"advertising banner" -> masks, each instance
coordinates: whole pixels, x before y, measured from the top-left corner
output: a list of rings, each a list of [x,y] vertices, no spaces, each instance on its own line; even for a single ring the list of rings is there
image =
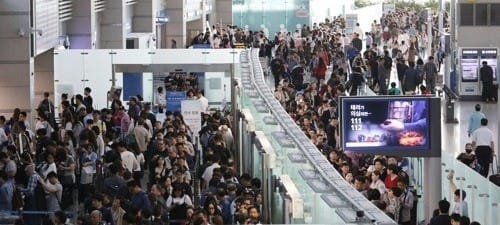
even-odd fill
[[[181,113],[185,122],[193,133],[193,136],[198,136],[198,134],[201,129],[202,120],[201,119],[201,102],[197,100],[183,100],[181,103]]]
[[[185,91],[177,92],[171,91],[167,91],[166,94],[166,110],[169,111],[174,112],[181,111],[181,102],[184,100],[186,100],[186,93]]]

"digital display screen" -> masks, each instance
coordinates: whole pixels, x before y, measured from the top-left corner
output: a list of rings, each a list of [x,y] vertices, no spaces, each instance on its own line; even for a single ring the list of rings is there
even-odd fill
[[[430,108],[431,102],[429,97],[391,97],[385,96],[383,97],[350,97],[342,98],[341,112],[342,118],[341,122],[342,140],[344,151],[356,151],[360,152],[367,151],[377,151],[381,154],[386,151],[397,151],[414,150],[419,151],[431,149],[430,138]]]
[[[477,81],[478,79],[478,68],[480,64],[479,63],[479,58],[477,50],[463,50],[462,53],[461,65],[462,67],[462,80],[465,81],[470,81],[468,82]]]

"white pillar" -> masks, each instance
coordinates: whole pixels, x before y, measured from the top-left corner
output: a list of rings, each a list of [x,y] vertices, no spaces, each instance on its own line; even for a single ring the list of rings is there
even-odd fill
[[[442,197],[441,188],[442,183],[441,168],[442,170],[441,163],[441,158],[436,158],[424,158],[424,160],[423,193],[424,215],[426,223],[428,223],[432,217],[434,209],[437,209],[438,203]]]
[[[0,3],[0,27],[3,32],[0,32],[0,49],[5,50],[0,52],[0,114],[5,116],[7,119],[11,116],[14,109],[17,108],[27,112],[33,125],[33,110],[36,107],[33,101],[34,97],[34,61],[31,55],[31,50],[30,13],[31,15],[29,1],[5,0]],[[21,29],[26,32],[22,35],[17,32]]]
[[[169,20],[166,26],[166,38],[167,48],[171,48],[171,39],[176,40],[177,44],[177,48],[185,48],[186,44],[186,20],[184,10],[184,1],[169,1],[167,5]]]
[[[427,56],[431,56],[432,54],[432,40],[433,42],[432,29],[433,25],[432,20],[432,12],[430,8],[426,8],[427,14],[428,15],[427,22],[427,40],[428,38],[427,45]]]

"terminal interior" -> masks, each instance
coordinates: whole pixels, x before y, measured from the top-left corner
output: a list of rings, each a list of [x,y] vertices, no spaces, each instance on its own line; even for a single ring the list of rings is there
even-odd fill
[[[63,94],[81,95],[88,86],[92,89],[93,109],[112,109],[116,100],[123,102],[124,110],[128,110],[129,102],[138,95],[152,105],[152,113],[159,122],[169,117],[159,110],[158,87],[165,88],[165,78],[192,76],[208,103],[209,110],[204,109],[183,90],[167,92],[166,109],[172,107],[179,111],[192,129],[191,139],[195,150],[195,168],[188,168],[194,173],[203,166],[205,150],[198,132],[206,126],[200,113],[225,113],[234,141],[232,151],[236,177],[244,173],[260,180],[260,224],[400,224],[361,193],[332,164],[303,131],[300,124],[276,98],[274,77],[271,71],[271,60],[262,55],[259,47],[237,43],[228,48],[215,49],[209,44],[191,44],[198,34],[209,31],[213,34],[229,25],[234,25],[243,32],[255,31],[274,39],[278,31],[293,31],[324,22],[326,17],[333,21],[336,15],[345,19],[346,27],[338,32],[350,36],[357,30],[370,31],[372,22],[395,10],[394,5],[381,3],[354,10],[354,1],[300,0],[245,1],[241,0],[192,0],[184,1],[152,0],[117,1],[109,0],[33,0],[27,1],[5,0],[0,6],[0,48],[4,50],[0,54],[0,114],[9,120],[15,108],[27,114],[27,123],[34,129],[41,120],[37,110],[46,93],[58,113]],[[457,188],[466,191],[467,217],[482,224],[494,224],[499,221],[500,187],[489,179],[499,173],[498,156],[500,105],[495,101],[484,101],[481,97],[484,86],[481,82],[480,63],[486,60],[493,68],[494,92],[498,94],[497,67],[500,42],[494,39],[499,19],[492,13],[500,4],[485,0],[481,1],[452,0],[443,2],[442,7],[433,10],[434,19],[431,34],[439,45],[433,53],[428,49],[421,55],[425,60],[430,54],[444,54],[439,70],[435,91],[428,95],[396,96],[380,95],[365,81],[352,97],[347,90],[335,104],[342,111],[349,100],[390,101],[409,101],[413,98],[428,101],[427,136],[427,148],[366,148],[353,149],[354,154],[368,152],[374,155],[397,155],[400,167],[407,173],[409,185],[415,195],[415,217],[410,224],[429,224],[440,199],[446,199],[455,208],[454,192]],[[491,130],[494,144],[492,161],[486,178],[457,159],[472,140],[468,132],[471,116],[478,104],[488,121],[487,128]],[[54,216],[54,211],[29,209],[0,211],[0,225],[29,215]],[[193,206],[203,208],[203,179],[192,174]],[[64,210],[70,222],[76,222],[84,200],[78,198],[78,202]],[[387,83],[401,89],[403,85],[398,77],[397,64],[394,59]],[[144,192],[151,192],[147,174],[136,182]],[[303,80],[304,84],[316,82],[307,68]],[[346,133],[340,132],[340,148],[347,147]],[[7,145],[21,145],[7,138],[1,151],[8,153]],[[483,25],[479,9],[486,6],[487,21]],[[335,62],[328,65],[325,81],[330,79]],[[194,106],[183,108],[184,101],[195,101]],[[347,62],[349,74],[355,67]],[[467,13],[474,18],[468,25]],[[55,122],[63,120],[56,112]],[[96,174],[94,180],[107,177]],[[483,34],[472,39],[471,33]],[[346,117],[341,126],[350,123]],[[172,219],[171,224],[181,224]],[[272,58],[277,57],[273,48]]]

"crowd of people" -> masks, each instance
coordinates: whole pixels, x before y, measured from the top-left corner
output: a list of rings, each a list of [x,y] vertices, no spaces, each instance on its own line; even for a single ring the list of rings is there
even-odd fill
[[[11,212],[21,210],[51,212],[50,216],[24,214],[17,224],[66,224],[66,215],[63,211],[78,211],[77,224],[152,224],[258,224],[267,220],[262,215],[261,181],[246,173],[238,174],[233,158],[235,154],[234,138],[231,129],[231,117],[223,112],[208,113],[208,104],[202,90],[197,90],[194,74],[184,75],[176,74],[166,79],[165,86],[158,88],[157,98],[161,100],[152,105],[135,96],[128,99],[128,108],[120,98],[120,92],[113,93],[112,107],[99,110],[92,107],[91,88],[86,88],[83,95],[70,96],[63,94],[57,110],[48,93],[38,107],[38,120],[33,130],[26,119],[27,113],[16,108],[9,120],[0,115],[0,140],[3,150],[0,154],[0,210]],[[349,183],[399,224],[415,224],[417,196],[411,182],[408,160],[400,157],[378,155],[374,156],[342,151],[339,145],[339,118],[337,107],[339,95],[357,95],[365,83],[380,95],[396,95],[431,94],[435,92],[441,54],[437,43],[426,36],[423,19],[418,12],[407,9],[399,9],[372,23],[370,32],[363,32],[358,23],[352,34],[345,33],[345,21],[341,16],[291,32],[283,30],[275,34],[273,40],[265,30],[255,32],[233,26],[216,26],[192,40],[192,45],[203,44],[216,48],[232,48],[237,43],[260,48],[260,56],[266,57],[274,80],[275,96],[304,132],[345,179]],[[163,90],[183,90],[189,93],[189,98],[200,100],[204,109],[202,129],[198,134],[191,132],[180,113],[167,111]],[[461,211],[466,192],[457,190],[459,198],[454,202],[453,213],[449,216],[450,203],[441,200],[438,212],[431,224],[468,224],[466,211]],[[433,41],[433,52],[424,64],[424,54],[428,41]],[[395,68],[399,82],[389,84],[390,74]],[[157,120],[153,110],[166,115],[164,122]],[[196,136],[200,136],[199,143],[194,142]]]
[[[265,38],[261,46],[261,56],[268,58],[270,73],[274,77],[275,96],[304,132],[344,178],[366,197],[400,224],[415,224],[417,198],[415,190],[411,188],[408,160],[404,158],[379,155],[374,156],[342,151],[339,145],[339,118],[337,106],[339,96],[360,94],[360,89],[366,82],[377,93],[383,95],[413,95],[418,93],[424,95],[435,94],[439,67],[433,55],[440,56],[438,39],[428,40],[423,26],[424,20],[416,11],[401,9],[384,16],[379,23],[374,21],[371,32],[363,33],[358,23],[351,37],[343,32],[344,22],[342,18],[335,18],[331,21],[314,25],[311,30],[306,26],[300,31],[298,36],[277,32],[273,42]],[[461,198],[455,198],[450,223],[436,223],[434,218],[430,224],[468,224],[467,209],[460,211],[458,206],[463,204],[465,197],[465,191],[455,190]],[[433,41],[433,50],[425,64],[423,59],[428,41]],[[397,71],[397,82],[391,82],[389,89],[388,83],[392,69]],[[448,209],[440,204],[440,211],[448,216]],[[366,39],[363,47],[362,36]]]
[[[32,129],[26,118],[28,114],[16,108],[9,119],[0,115],[0,214],[7,215],[21,213],[21,218],[15,224],[67,224],[69,215],[76,224],[105,225],[216,224],[257,224],[263,219],[261,215],[263,201],[260,186],[260,180],[246,173],[239,174],[234,162],[234,139],[231,129],[231,117],[225,112],[209,113],[207,100],[197,88],[194,75],[184,76],[175,74],[166,77],[164,87],[159,88],[157,96],[164,96],[164,89],[191,92],[190,99],[198,99],[205,108],[202,114],[202,130],[198,133],[193,133],[179,112],[168,111],[163,98],[153,104],[143,102],[141,96],[130,97],[127,103],[121,101],[119,92],[113,93],[112,107],[98,110],[93,108],[92,89],[87,87],[83,95],[70,96],[62,93],[60,105],[56,108],[47,92],[37,108],[37,124]],[[158,120],[153,111],[163,111],[166,116],[165,121]],[[199,137],[199,143],[195,143],[195,137]]]

